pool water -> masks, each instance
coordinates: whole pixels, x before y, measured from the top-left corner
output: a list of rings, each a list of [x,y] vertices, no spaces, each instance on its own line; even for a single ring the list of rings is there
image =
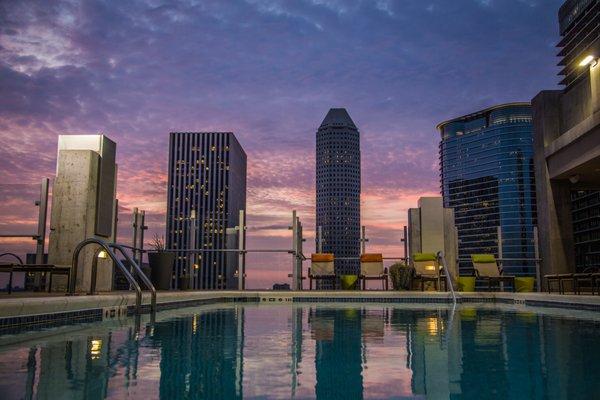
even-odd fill
[[[600,322],[596,317],[574,318],[564,311],[559,315],[504,309],[460,306],[455,310],[442,306],[420,308],[404,305],[326,304],[223,304],[159,313],[153,326],[144,321],[138,332],[132,319],[66,327],[33,334],[0,337],[0,385],[0,399],[127,399],[156,399],[319,398],[325,399],[398,398],[532,399],[599,398],[598,386],[600,375]]]

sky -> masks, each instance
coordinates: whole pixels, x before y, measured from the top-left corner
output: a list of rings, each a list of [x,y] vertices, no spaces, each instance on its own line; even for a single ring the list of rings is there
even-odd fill
[[[105,134],[117,143],[118,193],[120,208],[119,241],[131,243],[131,212],[134,206],[146,210],[150,234],[164,234],[169,131],[233,131],[248,155],[247,199],[248,248],[291,248],[291,212],[297,210],[304,226],[306,254],[314,250],[315,192],[315,132],[330,107],[345,107],[360,130],[362,158],[361,214],[369,240],[366,250],[382,252],[387,256],[403,256],[402,228],[406,223],[408,209],[422,196],[440,196],[437,126],[439,122],[504,102],[528,101],[541,90],[557,88],[558,9],[562,0],[220,0],[167,2],[156,0],[122,1],[0,1],[0,234],[34,232],[38,214],[34,204],[41,177],[54,178],[58,134]],[[290,255],[249,255],[247,270],[249,288],[265,288],[288,279],[292,263]],[[31,239],[0,239],[0,250],[22,252],[35,250]]]

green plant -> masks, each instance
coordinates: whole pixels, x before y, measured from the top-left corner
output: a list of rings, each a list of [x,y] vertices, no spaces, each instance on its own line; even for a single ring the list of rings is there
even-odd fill
[[[389,272],[392,284],[393,290],[408,290],[411,288],[412,276],[412,272],[411,268],[400,262],[397,262],[389,267]]]
[[[154,234],[154,236],[151,242],[151,246],[153,247],[156,252],[164,252],[165,250],[165,243],[164,236],[159,236],[158,234]]]

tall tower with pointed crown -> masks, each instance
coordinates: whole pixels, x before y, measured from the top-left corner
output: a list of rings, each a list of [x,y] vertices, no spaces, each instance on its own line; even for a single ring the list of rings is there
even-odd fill
[[[316,225],[322,228],[323,252],[332,253],[336,256],[335,267],[336,275],[345,274],[358,274],[359,270],[360,240],[360,203],[361,183],[360,160],[360,140],[359,131],[346,110],[342,108],[331,108],[316,132]],[[342,258],[355,257],[349,261]]]

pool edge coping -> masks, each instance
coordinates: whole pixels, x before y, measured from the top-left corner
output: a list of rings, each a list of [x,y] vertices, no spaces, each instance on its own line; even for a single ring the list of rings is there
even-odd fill
[[[84,322],[92,322],[135,315],[135,299],[133,293],[119,293],[93,296],[37,297],[0,300],[0,334],[11,333]],[[187,292],[159,292],[156,311],[199,306],[208,304],[238,302],[269,303],[333,303],[337,302],[350,303],[416,304],[452,304],[452,296],[447,292],[422,292],[370,291],[363,292],[341,291],[332,292],[322,291],[301,292],[283,291],[191,291]],[[563,295],[539,293],[473,292],[471,293],[457,293],[457,303],[463,304],[476,303],[519,305],[533,307],[570,309],[596,312],[600,312],[600,296]],[[150,313],[149,297],[145,296],[141,312]],[[11,305],[16,306],[19,312],[15,312]],[[12,313],[6,315],[7,310]]]

